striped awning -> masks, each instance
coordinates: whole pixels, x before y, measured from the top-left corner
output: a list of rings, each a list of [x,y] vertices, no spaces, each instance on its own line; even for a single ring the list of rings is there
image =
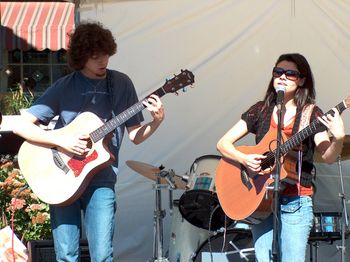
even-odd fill
[[[43,50],[47,48],[51,50],[67,49],[68,39],[67,33],[74,29],[74,4],[66,2],[0,2],[1,30],[1,39],[5,48],[9,50],[17,49],[24,50],[32,49],[39,50]]]

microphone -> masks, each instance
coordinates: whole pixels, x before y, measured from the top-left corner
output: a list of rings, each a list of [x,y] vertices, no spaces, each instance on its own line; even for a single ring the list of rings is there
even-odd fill
[[[180,178],[181,178],[181,180],[187,183],[189,180],[190,176],[188,175],[181,175],[173,174],[176,176]]]
[[[286,90],[285,86],[279,85],[275,88],[277,95],[276,101],[277,109],[280,110],[281,110],[281,107],[283,103],[284,98],[284,94]]]

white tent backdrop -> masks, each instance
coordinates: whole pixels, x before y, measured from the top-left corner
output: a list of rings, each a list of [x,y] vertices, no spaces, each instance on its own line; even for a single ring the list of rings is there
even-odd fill
[[[281,53],[296,52],[304,54],[309,61],[313,70],[316,83],[318,105],[326,111],[340,102],[349,95],[350,71],[350,2],[339,0],[330,1],[326,0],[309,1],[295,0],[249,0],[245,1],[233,0],[183,0],[93,1],[82,1],[80,8],[81,20],[100,21],[114,33],[118,44],[118,53],[111,58],[109,67],[127,73],[133,81],[141,99],[163,85],[166,78],[170,78],[182,69],[188,69],[194,73],[196,82],[194,86],[178,96],[168,95],[162,98],[166,111],[166,118],[156,134],[142,145],[134,146],[125,138],[120,157],[120,169],[117,186],[118,205],[115,250],[120,261],[144,261],[152,256],[154,193],[152,189],[152,181],[136,173],[126,166],[125,160],[141,161],[156,166],[164,165],[166,169],[174,169],[177,174],[186,174],[195,159],[206,154],[217,154],[216,145],[218,140],[253,102],[262,99],[271,75],[271,71],[275,61]],[[170,236],[171,218],[168,211],[164,221],[164,244],[167,251]],[[346,110],[343,114],[347,134],[350,134],[349,114]],[[168,208],[167,191],[163,191],[163,206]],[[240,142],[244,144],[252,143],[252,136]],[[177,189],[174,198],[179,198],[183,192]],[[343,172],[350,173],[349,165]],[[149,120],[149,114],[144,111],[145,116]],[[350,185],[347,180],[347,193]],[[333,168],[331,173],[337,170]]]

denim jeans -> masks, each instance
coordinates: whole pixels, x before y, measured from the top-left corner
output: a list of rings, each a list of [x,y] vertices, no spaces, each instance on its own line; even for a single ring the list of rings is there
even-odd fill
[[[113,261],[113,238],[115,221],[116,199],[114,185],[109,187],[99,187],[89,186],[80,198],[72,204],[68,206],[60,207],[51,206],[50,209],[56,259],[59,262],[75,262],[79,261],[79,242],[81,230],[81,210],[83,211],[84,217],[83,222],[89,246],[91,261],[96,262],[109,262]]]
[[[313,224],[313,219],[312,198],[308,196],[285,197],[281,195],[280,204],[280,242],[279,240],[280,248],[280,262],[304,262],[306,250],[309,234]],[[252,232],[253,236],[256,260],[259,262],[268,262],[272,261],[273,220],[273,216],[272,215],[262,222],[262,223],[252,226]]]

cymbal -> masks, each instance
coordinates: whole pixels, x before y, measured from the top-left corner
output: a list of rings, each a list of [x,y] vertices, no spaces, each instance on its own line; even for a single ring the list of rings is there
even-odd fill
[[[350,135],[346,135],[344,140],[343,145],[342,151],[340,155],[340,159],[343,161],[345,160],[349,160],[350,158]],[[314,162],[322,163],[323,161],[320,155],[317,151],[315,151],[314,156]]]
[[[156,181],[158,176],[157,176],[161,171],[161,169],[157,167],[142,162],[130,160],[127,160],[126,163],[131,169],[145,177],[151,180]],[[173,176],[172,179],[173,182],[178,189],[186,189],[186,183],[176,176]],[[168,183],[165,178],[160,178],[160,183],[163,184],[168,184]]]

